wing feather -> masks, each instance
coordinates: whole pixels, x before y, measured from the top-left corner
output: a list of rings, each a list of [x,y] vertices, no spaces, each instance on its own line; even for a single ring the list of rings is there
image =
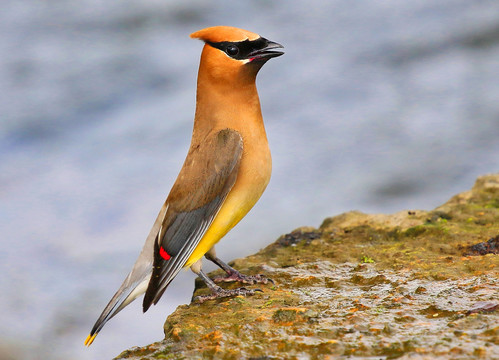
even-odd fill
[[[183,167],[173,187],[167,200],[168,208],[155,242],[153,270],[143,302],[144,313],[152,303],[156,304],[168,285],[183,267],[198,245],[203,236],[213,221],[236,180],[243,151],[243,142],[239,133],[230,129],[224,129],[209,136],[198,146],[191,147]],[[161,247],[171,256],[167,261],[160,254]]]

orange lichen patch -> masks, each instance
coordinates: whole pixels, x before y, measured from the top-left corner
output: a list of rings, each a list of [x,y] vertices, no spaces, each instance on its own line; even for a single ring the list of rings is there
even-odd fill
[[[382,333],[385,327],[385,326],[381,324],[377,324],[369,327],[369,332],[374,335],[378,335]]]
[[[303,285],[311,285],[321,281],[320,279],[314,276],[307,276],[303,277],[296,277],[291,280],[298,286]]]
[[[416,347],[415,349],[414,347],[414,351],[419,354],[426,354],[430,352],[430,350],[425,348],[420,347]]]
[[[180,335],[182,331],[183,330],[179,327],[174,327],[171,333],[171,337],[176,341],[180,341]]]
[[[290,307],[285,309],[286,310],[295,311],[297,313],[302,313],[307,311],[308,309],[304,307]]]
[[[217,342],[219,343],[223,338],[223,334],[219,330],[215,330],[215,331],[209,333],[203,336],[203,339],[208,340],[212,342]]]

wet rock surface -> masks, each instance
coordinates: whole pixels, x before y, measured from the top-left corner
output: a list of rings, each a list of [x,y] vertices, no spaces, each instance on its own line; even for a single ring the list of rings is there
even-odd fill
[[[494,246],[499,234],[499,175],[488,175],[479,178],[472,190],[455,196],[450,201],[433,211],[406,211],[391,215],[369,215],[358,212],[351,212],[326,219],[319,228],[300,228],[282,237],[255,255],[234,261],[233,266],[248,274],[263,274],[273,279],[276,284],[245,285],[264,290],[250,297],[237,297],[179,306],[165,323],[165,340],[140,348],[133,348],[120,354],[117,359],[330,359],[334,358],[419,359],[440,359],[499,358],[499,256],[495,252],[469,253],[474,248],[479,249]],[[201,282],[196,282],[195,296],[209,293]],[[239,284],[223,284],[228,288],[235,288]]]

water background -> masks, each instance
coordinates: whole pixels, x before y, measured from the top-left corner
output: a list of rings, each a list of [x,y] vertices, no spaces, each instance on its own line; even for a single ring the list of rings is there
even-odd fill
[[[226,260],[251,254],[300,225],[318,226],[325,217],[356,209],[366,212],[392,212],[404,209],[433,209],[455,193],[469,189],[478,175],[499,171],[499,4],[496,0],[348,1],[220,1],[124,0],[117,2],[94,0],[45,2],[32,0],[11,0],[2,5],[0,16],[0,231],[1,290],[0,357],[7,359],[107,359],[134,345],[144,345],[162,338],[162,325],[168,313],[191,298],[194,276],[189,272],[182,273],[169,288],[159,304],[143,315],[137,301],[108,323],[89,350],[82,344],[98,315],[130,269],[184,159],[190,139],[195,102],[195,86],[201,43],[187,38],[190,33],[204,27],[223,24],[245,28],[284,45],[287,54],[264,65],[257,82],[273,158],[273,176],[267,191],[253,210],[218,247],[218,254]]]

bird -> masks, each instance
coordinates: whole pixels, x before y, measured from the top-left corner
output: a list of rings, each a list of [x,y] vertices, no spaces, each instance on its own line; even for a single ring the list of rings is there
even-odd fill
[[[147,237],[144,245],[132,269],[100,315],[84,343],[89,347],[105,324],[130,303],[143,294],[143,313],[159,301],[169,284],[183,268],[189,268],[205,282],[212,294],[201,300],[240,295],[253,295],[255,290],[241,288],[228,290],[220,287],[202,270],[202,256],[218,265],[228,274],[223,281],[237,281],[251,284],[270,280],[261,275],[244,275],[218,258],[215,251],[215,244],[245,216],[260,198],[270,180],[272,163],[256,85],[256,77],[260,69],[269,59],[283,55],[283,46],[250,31],[228,26],[213,26],[194,32],[189,37],[204,41],[198,73],[194,122],[190,147],[180,172]]]

